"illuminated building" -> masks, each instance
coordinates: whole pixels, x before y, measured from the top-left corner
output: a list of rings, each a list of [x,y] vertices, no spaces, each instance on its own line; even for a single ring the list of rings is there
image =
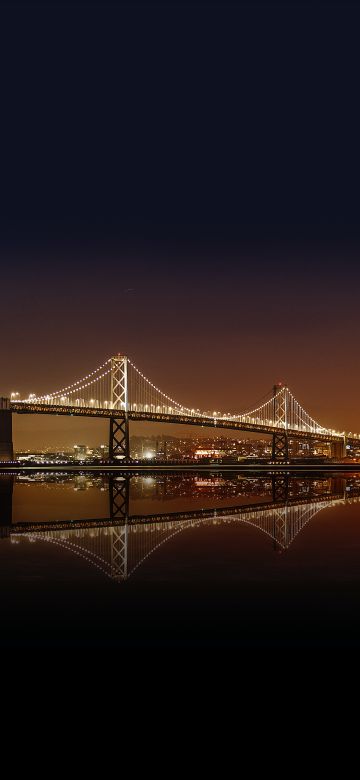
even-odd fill
[[[87,455],[87,446],[83,444],[77,444],[79,445],[74,445],[74,459],[78,461],[82,461],[86,459]]]
[[[211,449],[199,448],[195,450],[195,456],[194,454],[195,459],[200,459],[205,457],[220,458],[224,456],[226,454],[225,451],[216,449]]]

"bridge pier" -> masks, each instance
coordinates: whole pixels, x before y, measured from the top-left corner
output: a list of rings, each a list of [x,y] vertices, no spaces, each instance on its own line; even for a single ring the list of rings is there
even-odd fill
[[[4,474],[0,474],[0,529],[10,526],[12,522],[12,509],[13,487],[13,483],[14,479],[12,475]],[[1,529],[0,534],[1,536]]]
[[[10,408],[10,399],[2,397],[0,399],[0,462],[4,461],[8,462],[13,460],[13,450],[12,427],[12,412]]]
[[[279,463],[288,461],[289,456],[288,451],[288,436],[286,432],[282,431],[278,431],[273,433],[272,449],[272,460]]]
[[[129,422],[127,411],[123,417],[110,417],[109,446],[109,459],[121,458],[128,459],[130,458],[129,427]]]
[[[341,459],[345,457],[346,455],[346,441],[344,437],[344,440],[342,440],[335,442],[331,442],[331,456],[332,458]]]
[[[130,477],[118,478],[111,476],[109,479],[109,513],[110,519],[127,521],[129,513],[129,483]]]
[[[346,498],[346,479],[342,477],[337,476],[332,478],[331,483],[331,492],[338,495],[341,494]]]
[[[272,498],[273,502],[287,502],[288,498],[289,488],[289,478],[287,474],[278,473],[272,476]]]

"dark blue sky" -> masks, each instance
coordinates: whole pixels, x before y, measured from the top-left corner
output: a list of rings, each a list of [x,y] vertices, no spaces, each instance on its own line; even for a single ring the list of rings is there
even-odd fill
[[[1,278],[0,340],[1,391],[46,391],[82,375],[118,349],[128,353],[160,386],[186,403],[241,408],[263,394],[278,377],[287,380],[309,411],[329,425],[360,429],[358,401],[360,377],[357,358],[359,323],[359,124],[358,107],[360,10],[345,4],[153,4],[11,4],[0,8],[2,88],[0,242]]]
[[[23,6],[15,2],[1,9],[2,107],[2,241],[70,238],[173,239],[244,238],[323,237],[358,235],[358,139],[359,9],[341,4],[234,4],[188,3],[140,4],[48,3]]]

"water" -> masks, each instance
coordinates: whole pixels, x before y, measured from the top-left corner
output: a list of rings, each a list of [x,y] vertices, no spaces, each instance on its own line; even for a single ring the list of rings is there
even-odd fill
[[[347,645],[360,643],[360,474],[296,476],[292,474],[193,473],[151,474],[132,476],[84,473],[76,474],[36,473],[32,474],[0,475],[0,581],[3,595],[0,641],[3,646],[78,644],[129,646],[200,646]]]

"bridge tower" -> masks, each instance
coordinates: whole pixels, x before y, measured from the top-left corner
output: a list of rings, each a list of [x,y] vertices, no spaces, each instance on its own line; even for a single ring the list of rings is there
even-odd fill
[[[118,478],[110,477],[109,482],[109,486],[110,518],[114,520],[114,525],[111,529],[111,573],[113,578],[119,581],[127,579],[128,571],[128,538],[129,492],[130,478],[126,475],[125,478]]]
[[[0,397],[0,461],[12,461],[13,459],[12,421],[12,412],[10,406],[10,399],[8,398]]]
[[[110,418],[109,447],[109,458],[130,458],[129,431],[128,406],[128,358],[123,355],[119,354],[111,358],[111,410],[120,410],[121,414],[117,417],[114,413]]]
[[[272,476],[272,494],[274,505],[273,535],[274,541],[274,549],[281,552],[285,550],[288,545],[290,529],[289,524],[291,520],[291,509],[288,505],[289,489],[289,474],[278,473]]]
[[[273,433],[272,454],[272,460],[280,463],[288,461],[288,437],[287,433],[288,421],[288,402],[287,387],[283,387],[281,383],[279,383],[273,387],[273,417],[274,425],[281,429]]]

